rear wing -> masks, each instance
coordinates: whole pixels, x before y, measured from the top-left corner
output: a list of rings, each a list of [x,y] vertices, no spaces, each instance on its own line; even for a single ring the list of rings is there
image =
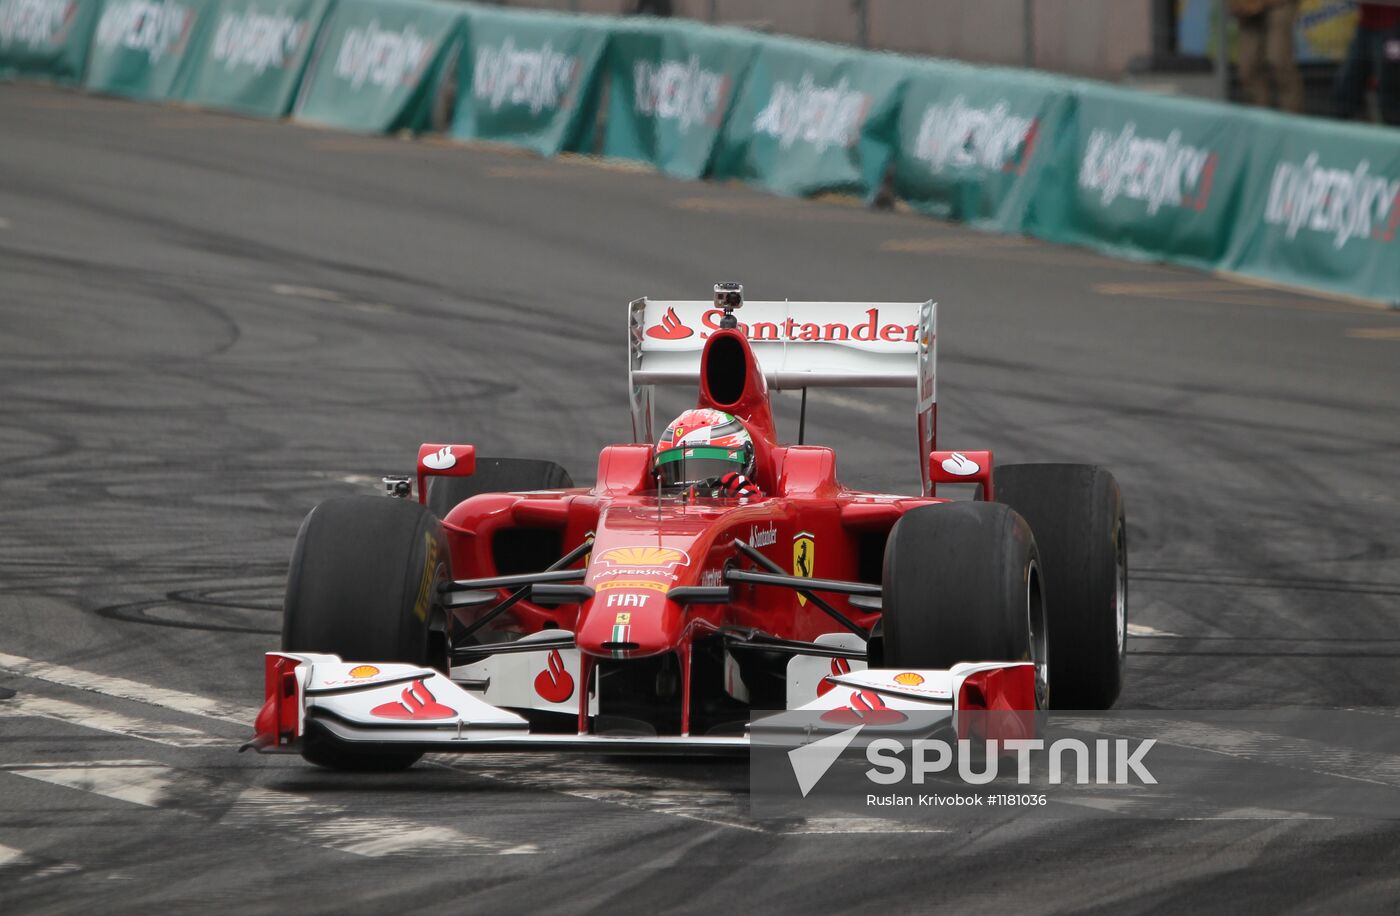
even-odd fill
[[[924,494],[930,487],[926,458],[936,443],[936,305],[932,300],[921,303],[746,301],[736,315],[771,390],[794,390],[818,387],[914,388],[916,395],[916,415]],[[710,301],[652,301],[642,297],[629,303],[628,321],[630,402],[635,441],[654,442],[653,386],[660,384],[695,384],[699,380],[701,354],[706,340],[718,327],[723,311]]]

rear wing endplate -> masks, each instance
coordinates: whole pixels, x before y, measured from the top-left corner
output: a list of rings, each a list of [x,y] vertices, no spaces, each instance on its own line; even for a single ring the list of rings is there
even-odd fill
[[[926,457],[936,444],[936,305],[932,300],[916,303],[748,301],[736,314],[771,390],[794,390],[816,387],[914,388],[920,462],[925,495],[930,487]],[[699,378],[701,354],[706,340],[718,327],[723,312],[710,301],[654,301],[643,298],[629,303],[628,320],[630,402],[635,442],[654,442],[653,387],[659,384],[696,384]]]

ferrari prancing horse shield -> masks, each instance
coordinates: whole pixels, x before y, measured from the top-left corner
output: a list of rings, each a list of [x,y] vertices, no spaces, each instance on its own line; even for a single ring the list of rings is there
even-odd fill
[[[815,548],[814,537],[811,532],[800,532],[794,536],[793,547],[793,575],[809,578],[813,577]],[[807,602],[807,597],[799,593],[798,598],[799,604],[804,607]]]

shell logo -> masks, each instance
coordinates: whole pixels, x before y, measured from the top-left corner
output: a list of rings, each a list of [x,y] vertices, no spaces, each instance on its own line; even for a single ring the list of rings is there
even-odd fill
[[[898,684],[911,687],[922,685],[926,679],[922,676],[913,672],[904,672],[894,676],[893,680]]]
[[[623,547],[610,549],[601,554],[600,560],[610,565],[635,567],[648,566],[662,567],[689,564],[689,558],[683,551],[671,548],[647,546],[645,547]]]
[[[357,679],[362,679],[374,677],[380,673],[380,669],[372,665],[360,665],[351,669],[349,673],[350,677]]]

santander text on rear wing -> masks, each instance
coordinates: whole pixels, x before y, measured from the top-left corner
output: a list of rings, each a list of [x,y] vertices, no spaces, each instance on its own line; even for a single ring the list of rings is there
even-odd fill
[[[793,390],[814,387],[909,387],[915,390],[920,456],[927,456],[936,444],[936,303],[909,303],[748,301],[737,312],[740,330],[745,333],[770,389]],[[723,311],[710,301],[654,301],[643,298],[630,302],[628,320],[630,401],[636,441],[655,441],[652,411],[652,386],[659,384],[695,384],[700,375],[700,358],[706,340],[719,327]],[[925,493],[929,483],[924,470]]]

